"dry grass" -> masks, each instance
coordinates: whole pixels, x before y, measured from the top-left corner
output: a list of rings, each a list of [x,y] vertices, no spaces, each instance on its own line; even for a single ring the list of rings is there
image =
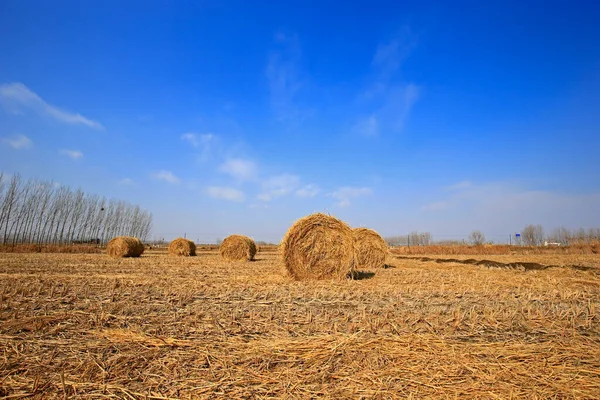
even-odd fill
[[[145,247],[141,241],[138,238],[126,236],[119,236],[111,239],[107,245],[106,251],[108,255],[116,258],[127,257],[138,257],[142,255],[145,249]]]
[[[360,280],[322,281],[294,281],[281,275],[280,255],[263,252],[243,269],[222,260],[216,251],[200,251],[197,257],[169,257],[165,251],[149,251],[140,258],[113,259],[101,254],[0,254],[0,396],[35,399],[69,397],[148,399],[183,398],[448,398],[600,398],[600,257],[596,255],[526,255],[526,262],[556,265],[547,269],[532,270],[489,267],[464,263],[470,256],[451,257],[458,261],[440,262],[434,255],[427,260],[388,257],[389,268],[359,274]],[[485,257],[504,263],[524,261],[521,257],[507,255]],[[586,265],[588,270],[576,269],[573,265]]]
[[[18,244],[14,245],[0,245],[0,253],[91,253],[102,253],[105,249],[98,245],[88,244],[55,245],[49,244]]]
[[[252,261],[257,251],[256,243],[249,237],[242,235],[231,235],[224,239],[219,248],[219,252],[224,259],[230,261]]]
[[[297,220],[289,229],[280,244],[283,263],[288,274],[296,280],[313,279],[345,279],[348,275],[353,273],[355,265],[355,252],[353,231],[346,223],[334,217],[320,213],[316,213]]]
[[[558,255],[571,254],[600,254],[600,242],[593,242],[589,243],[581,243],[568,246],[561,246],[557,247],[551,246],[526,246],[492,245],[474,246],[464,245],[439,245],[417,246],[402,246],[394,247],[391,251],[397,254],[428,255],[497,255],[509,254],[516,255],[541,254],[554,254]]]
[[[183,238],[177,238],[170,242],[168,249],[169,254],[179,256],[196,256],[196,246],[194,242],[190,240]]]
[[[386,258],[389,250],[385,240],[374,230],[366,228],[355,228],[353,231],[355,241],[356,267],[370,269],[384,267]]]

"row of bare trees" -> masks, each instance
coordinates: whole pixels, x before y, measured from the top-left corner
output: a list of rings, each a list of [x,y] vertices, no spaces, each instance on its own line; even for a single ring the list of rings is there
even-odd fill
[[[389,246],[423,246],[432,244],[432,235],[428,232],[420,232],[414,231],[407,235],[388,237],[384,238]]]
[[[9,178],[0,172],[0,243],[5,244],[29,243],[44,244],[93,243],[105,242],[116,236],[129,235],[145,240],[150,233],[152,226],[152,214],[126,202],[93,195],[88,195],[79,190],[74,191],[65,186],[57,186],[51,182],[32,180],[25,181],[17,174]]]
[[[589,243],[593,242],[600,241],[600,228],[592,228],[586,229],[582,228],[570,230],[564,227],[560,227],[553,230],[547,237],[548,241],[560,243],[564,245]]]
[[[591,228],[587,229],[581,228],[572,230],[562,227],[554,229],[549,235],[545,234],[544,228],[540,225],[529,224],[524,227],[518,236],[515,235],[515,244],[529,246],[541,246],[548,242],[553,243],[557,243],[561,245],[582,244],[600,241],[600,228]],[[486,240],[484,234],[477,230],[472,232],[469,238],[469,242],[474,245],[480,245],[484,244]]]

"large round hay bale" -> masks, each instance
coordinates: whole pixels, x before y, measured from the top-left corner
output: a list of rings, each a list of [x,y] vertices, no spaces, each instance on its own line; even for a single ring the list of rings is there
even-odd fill
[[[126,257],[139,257],[144,251],[144,246],[142,242],[137,238],[128,236],[120,236],[114,238],[110,240],[107,246],[107,255],[117,258]]]
[[[336,218],[320,213],[316,213],[299,219],[291,226],[285,235],[281,243],[282,259],[288,274],[296,280],[313,279],[344,279],[354,272],[355,258],[354,239],[352,229],[344,222]]]
[[[183,256],[196,256],[196,246],[194,242],[190,240],[183,238],[177,238],[170,242],[168,252],[170,255]]]
[[[385,264],[386,257],[388,252],[388,247],[384,239],[374,230],[366,228],[355,228],[353,231],[355,243],[356,255],[356,267],[371,269],[383,267]]]
[[[249,237],[242,235],[231,235],[224,239],[219,248],[219,252],[223,258],[229,261],[240,261],[244,260],[249,261],[253,260],[257,250],[255,242]]]

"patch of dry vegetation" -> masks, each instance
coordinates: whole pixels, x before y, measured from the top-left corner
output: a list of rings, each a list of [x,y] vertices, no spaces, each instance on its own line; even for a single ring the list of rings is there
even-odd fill
[[[106,250],[98,245],[88,244],[57,245],[47,244],[16,244],[14,245],[0,245],[0,253],[79,253],[86,253],[90,254],[97,253],[101,253]]]
[[[376,269],[370,279],[331,281],[296,281],[283,277],[278,253],[261,253],[243,268],[223,261],[216,251],[198,253],[198,257],[169,257],[166,252],[149,251],[139,258],[112,259],[105,255],[49,254],[0,254],[0,396],[50,398],[74,396],[163,399],[168,398],[257,398],[280,397],[303,398],[394,398],[398,397],[433,398],[600,398],[600,261],[596,255],[552,257],[555,267],[542,270],[501,269],[454,262],[441,263],[388,256],[389,269]],[[547,263],[549,257],[529,255],[529,262]],[[582,263],[593,268],[583,271],[568,266]]]
[[[516,255],[543,254],[561,255],[580,254],[600,254],[600,242],[587,242],[565,246],[560,246],[556,247],[552,246],[536,246],[484,245],[480,246],[458,245],[438,245],[416,246],[398,246],[392,248],[392,252],[396,254],[417,255],[505,255],[509,254]]]

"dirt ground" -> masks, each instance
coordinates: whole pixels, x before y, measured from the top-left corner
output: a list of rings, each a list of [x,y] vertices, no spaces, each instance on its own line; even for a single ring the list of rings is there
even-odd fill
[[[201,251],[197,257],[179,258],[151,250],[138,259],[112,259],[102,254],[0,254],[0,395],[9,398],[50,398],[59,397],[151,399],[178,398],[486,398],[600,398],[600,255],[444,256],[389,255],[388,268],[361,272],[356,280],[295,282],[284,276],[277,252],[259,252],[255,263],[226,263],[213,251]]]

